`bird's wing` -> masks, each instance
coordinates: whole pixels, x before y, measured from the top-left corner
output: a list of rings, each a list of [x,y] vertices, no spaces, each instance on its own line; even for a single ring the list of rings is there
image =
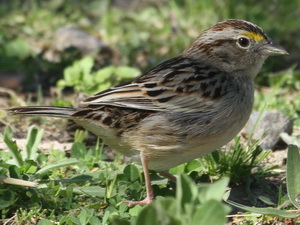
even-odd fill
[[[226,91],[222,84],[225,74],[220,72],[218,69],[192,61],[191,59],[181,57],[177,57],[166,61],[158,66],[137,78],[133,82],[129,84],[114,87],[96,94],[84,100],[81,104],[82,107],[95,107],[105,105],[153,111],[177,111],[190,112],[209,111],[213,105],[216,99],[222,97]]]

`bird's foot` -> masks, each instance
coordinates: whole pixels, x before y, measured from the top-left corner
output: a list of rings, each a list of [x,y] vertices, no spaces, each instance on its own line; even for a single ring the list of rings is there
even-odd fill
[[[128,207],[132,207],[136,205],[145,205],[149,204],[154,201],[154,198],[151,198],[147,197],[143,200],[139,201],[123,201],[119,203],[119,204],[123,203],[128,205]]]

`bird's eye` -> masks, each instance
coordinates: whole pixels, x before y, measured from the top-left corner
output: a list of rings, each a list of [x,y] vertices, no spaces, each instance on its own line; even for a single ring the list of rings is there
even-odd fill
[[[250,40],[249,39],[244,37],[240,37],[239,39],[238,37],[237,44],[242,48],[246,48],[250,46]]]

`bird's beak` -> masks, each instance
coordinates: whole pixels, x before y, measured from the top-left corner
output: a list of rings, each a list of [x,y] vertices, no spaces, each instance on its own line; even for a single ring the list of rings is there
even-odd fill
[[[266,56],[271,56],[284,55],[288,55],[288,53],[283,47],[276,43],[272,41],[268,43],[262,45],[259,49],[260,54]]]

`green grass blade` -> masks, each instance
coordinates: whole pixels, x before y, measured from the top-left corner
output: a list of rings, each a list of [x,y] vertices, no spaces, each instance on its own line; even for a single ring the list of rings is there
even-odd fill
[[[238,208],[246,211],[251,212],[257,213],[263,215],[267,215],[284,218],[295,218],[299,216],[300,216],[300,213],[290,213],[286,211],[273,208],[260,208],[245,206],[241,204],[228,200],[226,200],[227,203]]]
[[[70,159],[65,159],[53,164],[46,166],[35,173],[38,174],[44,173],[55,168],[64,167],[62,166],[67,166],[71,165],[76,164],[79,162],[78,160],[73,158],[68,158]]]
[[[56,183],[79,183],[92,181],[93,177],[88,175],[80,175],[70,178],[58,179],[44,180],[43,180],[39,182],[40,184],[45,183],[50,183],[48,182],[52,181]]]
[[[106,189],[99,186],[86,186],[82,187],[75,187],[73,188],[73,192],[79,194],[84,194],[95,197],[102,197],[102,199],[105,195],[106,191],[105,191]]]
[[[27,156],[26,154],[26,159],[31,160],[35,160],[37,157],[37,149],[40,142],[43,134],[43,130],[42,129],[40,130],[36,128],[33,126],[32,125],[29,129],[26,144],[26,150]]]
[[[287,164],[287,169],[286,173],[287,177],[286,179],[287,185],[288,196],[293,205],[300,210],[300,206],[296,199],[299,198],[300,192],[300,152],[296,145],[290,145],[288,149]]]
[[[13,156],[14,160],[14,164],[19,167],[23,166],[24,162],[22,158],[22,156],[18,149],[18,147],[15,140],[14,142],[12,139],[12,131],[10,127],[6,127],[4,133],[3,140],[4,142],[7,146],[9,150]]]

